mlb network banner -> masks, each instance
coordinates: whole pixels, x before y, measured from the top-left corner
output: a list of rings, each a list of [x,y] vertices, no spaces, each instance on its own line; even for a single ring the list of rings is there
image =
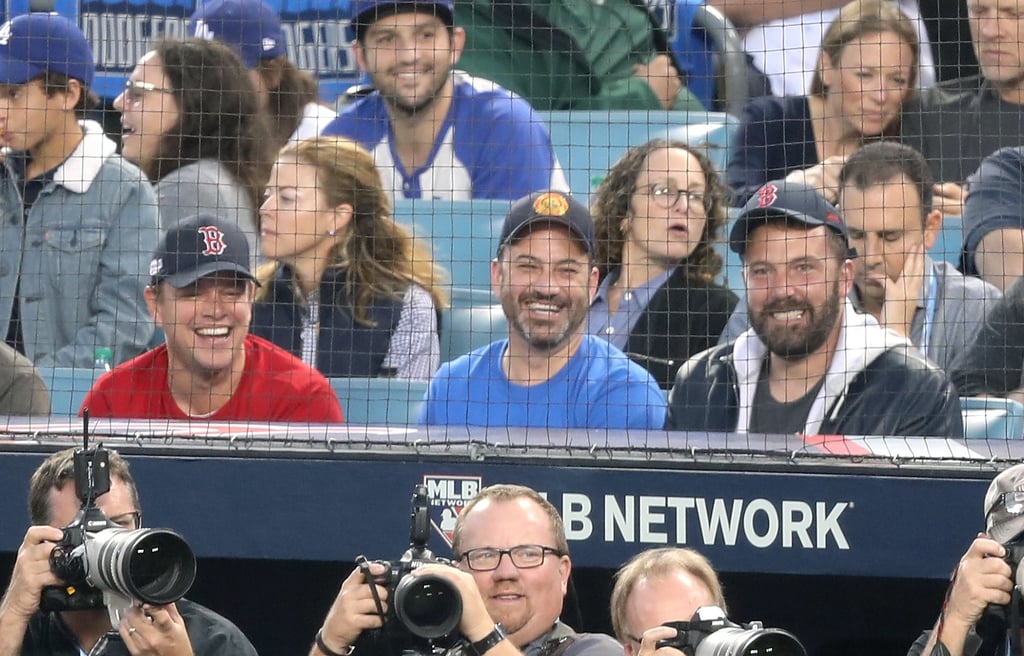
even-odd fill
[[[63,15],[76,19],[92,46],[97,65],[97,76],[93,90],[102,97],[112,98],[117,95],[138,59],[147,52],[152,43],[161,38],[182,38],[191,35],[187,20],[197,6],[197,0],[134,0],[126,2],[107,0],[55,0],[54,9]],[[331,102],[347,88],[361,80],[353,55],[354,34],[349,29],[350,0],[267,0],[281,14],[289,59],[298,67],[316,76],[320,82],[321,96]],[[8,18],[27,12],[30,0],[8,0],[6,8]]]

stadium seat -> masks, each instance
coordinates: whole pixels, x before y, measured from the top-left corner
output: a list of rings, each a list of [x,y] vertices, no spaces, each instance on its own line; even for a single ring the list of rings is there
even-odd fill
[[[957,266],[959,261],[963,240],[963,222],[961,217],[944,217],[941,230],[934,245],[929,251],[929,255],[934,259],[940,261],[945,261]]]
[[[609,169],[630,147],[639,145],[653,138],[675,138],[694,146],[702,146],[719,169],[724,168],[732,136],[738,126],[738,121],[727,113],[711,112],[628,111],[570,111],[539,112],[549,129],[554,149],[567,176],[572,192],[585,200],[594,192]]]
[[[419,200],[401,199],[394,204],[393,219],[404,226],[431,248],[436,262],[448,272],[452,287],[490,291],[490,262],[494,258],[502,222],[511,202],[481,200],[465,201]]]
[[[385,378],[331,378],[330,382],[341,404],[346,423],[360,425],[400,425],[416,423],[420,407],[427,388],[427,382]]]
[[[37,367],[50,393],[51,399],[51,411],[53,415],[64,416],[70,416],[77,415],[86,394],[91,389],[93,382],[103,373],[100,369],[85,368]]]
[[[441,362],[447,362],[489,343],[507,336],[507,321],[500,304],[490,292],[470,289],[457,289],[453,291],[451,307],[442,312],[440,336]]]
[[[960,397],[962,409],[965,439],[1021,439],[1024,435],[1024,405],[1014,400],[991,397]]]

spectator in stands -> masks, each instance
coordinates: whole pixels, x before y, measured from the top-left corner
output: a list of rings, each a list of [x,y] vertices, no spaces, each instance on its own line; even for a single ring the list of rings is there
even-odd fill
[[[1002,299],[995,303],[974,340],[952,364],[951,378],[963,396],[991,395],[1011,398],[1024,403],[1024,310],[1024,277],[1019,279],[1007,289]]]
[[[466,26],[466,47],[458,65],[470,73],[496,82],[521,95],[536,108],[546,110],[660,110],[705,111],[700,102],[687,88],[668,46],[667,38],[646,3],[627,0],[555,0],[543,2],[493,3],[485,0],[455,3],[456,22]]]
[[[589,314],[588,331],[604,337],[646,368],[663,388],[670,388],[676,372],[683,361],[715,344],[737,302],[735,294],[713,281],[722,270],[722,258],[713,248],[726,221],[726,203],[718,175],[707,157],[682,143],[656,139],[629,151],[615,164],[599,186],[593,208],[596,237],[596,261],[602,278]]]
[[[125,613],[120,625],[112,628],[107,609],[101,605],[85,609],[63,610],[41,607],[43,588],[63,583],[51,572],[50,554],[62,537],[61,528],[73,520],[82,506],[75,489],[73,449],[65,449],[48,457],[32,476],[29,489],[29,508],[32,522],[19,549],[10,581],[0,607],[0,655],[43,654],[58,655],[90,653],[102,636],[113,628],[117,630],[131,654],[170,656],[187,653],[197,656],[256,656],[256,650],[242,632],[228,620],[209,609],[185,599],[162,606],[133,604]],[[128,530],[141,528],[141,508],[138,491],[127,462],[116,451],[109,451],[110,490],[96,498],[96,504],[109,520]]]
[[[731,230],[730,247],[742,257],[752,327],[731,344],[715,347],[691,359],[680,369],[669,397],[667,428],[679,430],[727,431],[786,434],[893,435],[958,437],[963,431],[958,394],[944,373],[921,356],[909,341],[881,328],[871,316],[858,314],[845,300],[855,279],[847,229],[838,210],[809,186],[782,180],[768,183],[748,202]]]
[[[0,415],[16,416],[49,415],[51,411],[51,401],[47,387],[39,372],[27,358],[4,342],[0,342]]]
[[[921,635],[908,652],[907,656],[974,656],[978,654],[1020,654],[1021,635],[1013,636],[1007,629],[1006,617],[999,618],[998,607],[1022,603],[1020,590],[1015,590],[1015,570],[1006,562],[1007,544],[1012,543],[1019,545],[1024,531],[1022,508],[1024,501],[1024,465],[1018,464],[1004,470],[994,478],[987,491],[984,502],[986,532],[978,535],[957,564],[935,627]]]
[[[440,285],[444,274],[432,263],[429,251],[417,245],[407,230],[389,218],[389,202],[371,156],[353,141],[336,137],[318,137],[285,147],[274,166],[261,211],[262,252],[269,261],[256,272],[259,283],[251,332],[280,346],[329,377],[366,377],[387,376],[428,380],[436,370],[440,361],[437,309],[445,305],[445,294]]]
[[[232,50],[220,42],[198,39],[160,42],[142,57],[127,81],[125,89],[114,101],[115,108],[122,112],[122,154],[144,170],[156,186],[162,227],[165,231],[179,221],[204,211],[233,220],[247,235],[254,265],[259,255],[256,209],[270,168],[272,143],[265,113],[260,109],[259,96],[243,64]]]
[[[923,154],[931,167],[934,179],[941,183],[936,192],[938,200],[952,207],[946,214],[959,215],[962,211],[964,192],[961,186],[970,174],[980,166],[983,159],[1002,147],[1020,146],[1024,136],[1024,14],[1017,0],[971,0],[966,3],[974,50],[981,68],[981,75],[957,79],[937,85],[908,102],[904,112],[902,130],[903,139]]]
[[[491,266],[492,289],[501,302],[510,327],[509,338],[491,343],[442,366],[430,383],[420,414],[420,423],[448,425],[517,426],[596,428],[660,428],[664,417],[664,396],[647,371],[605,340],[585,332],[587,313],[597,287],[598,272],[594,264],[594,227],[586,207],[562,192],[546,191],[532,194],[515,202],[507,214],[500,235],[496,257]]]
[[[941,212],[932,206],[933,187],[927,164],[921,155],[908,146],[893,142],[868,144],[854,153],[840,172],[840,206],[849,231],[851,244],[856,250],[854,287],[850,299],[858,309],[870,313],[882,326],[910,339],[924,355],[946,370],[978,333],[988,312],[1002,295],[997,288],[977,278],[963,276],[951,263],[934,261],[926,254],[938,237],[943,219]]]
[[[607,635],[578,633],[559,620],[572,566],[562,519],[554,506],[537,491],[521,485],[501,484],[486,487],[465,506],[455,521],[452,546],[456,568],[431,563],[416,571],[442,577],[457,585],[464,604],[459,630],[471,644],[454,649],[452,653],[461,656],[515,656],[519,654],[567,654],[573,656],[622,656],[622,647]],[[318,634],[310,656],[335,656],[347,652],[363,631],[382,626],[369,588],[358,568],[346,579]],[[374,573],[381,573],[382,565],[376,564]],[[378,595],[387,591],[377,583]],[[379,650],[369,653],[392,653]]]
[[[812,2],[781,2],[777,0],[712,0],[708,3],[719,9],[728,17],[741,33],[744,48],[757,68],[765,74],[770,82],[770,93],[777,96],[801,96],[809,93],[813,75],[818,65],[822,37],[841,9],[850,0],[816,0]],[[922,90],[931,87],[937,79],[928,32],[918,0],[895,0],[894,4],[905,14],[915,28],[921,48],[920,74],[917,86]]]
[[[701,606],[716,606],[727,612],[725,599],[717,574],[708,560],[695,550],[682,547],[665,547],[646,550],[636,555],[617,572],[610,602],[613,628],[616,638],[622,643],[626,656],[637,656],[641,653],[652,654],[657,641],[676,637],[676,629],[660,626],[666,622],[689,621]]]
[[[866,141],[899,133],[901,108],[917,80],[920,49],[914,27],[897,6],[886,0],[855,0],[843,7],[823,37],[819,64],[813,79],[810,95],[779,98],[770,96],[753,100],[744,111],[726,174],[728,185],[736,192],[736,205],[741,205],[768,180],[783,178],[817,188],[832,202],[836,201],[838,173],[846,157]]]
[[[249,266],[249,248],[244,233],[233,221],[200,214],[170,227],[152,256],[150,285],[146,290],[146,299],[157,326],[163,329],[166,343],[99,377],[81,405],[97,418],[198,419],[247,421],[342,422],[342,412],[330,384],[320,373],[270,342],[248,334],[256,283]]]
[[[965,274],[979,276],[1004,291],[1024,274],[1024,147],[1007,147],[997,151],[983,160],[979,169],[970,176],[966,186],[968,191],[963,213],[963,244],[960,267]]]
[[[316,136],[336,117],[336,112],[319,102],[317,81],[308,73],[297,68],[287,57],[284,33],[278,12],[264,0],[210,0],[197,8],[191,17],[193,37],[221,40],[235,50],[250,71],[250,75],[269,117],[274,146],[279,149],[287,143]]]
[[[530,106],[521,98],[492,83],[453,70],[465,44],[465,31],[453,26],[453,0],[358,0],[354,5],[352,22],[357,36],[356,58],[360,68],[369,74],[376,90],[345,109],[322,133],[354,139],[373,154],[386,188],[394,198],[487,199],[514,199],[536,190],[551,188],[568,191],[568,185],[543,123]]]
[[[93,55],[83,33],[70,21],[54,13],[32,13],[19,16],[0,27],[0,144],[5,148],[0,174],[0,218],[0,324],[6,343],[40,366],[92,367],[95,347],[110,348],[117,363],[143,352],[154,328],[145,311],[144,295],[146,259],[158,240],[158,219],[152,187],[140,171],[117,155],[116,146],[94,121],[79,119],[97,100],[89,90],[94,74]]]

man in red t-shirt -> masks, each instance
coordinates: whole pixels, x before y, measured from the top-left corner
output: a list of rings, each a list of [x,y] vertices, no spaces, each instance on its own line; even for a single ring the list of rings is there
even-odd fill
[[[265,340],[248,334],[256,282],[249,265],[249,246],[245,234],[234,224],[202,214],[177,224],[167,232],[156,249],[150,265],[151,281],[144,294],[156,325],[165,332],[165,344],[124,363],[98,379],[81,405],[95,418],[201,419],[216,420],[335,423],[343,422],[341,407],[328,381],[321,374],[287,352]]]

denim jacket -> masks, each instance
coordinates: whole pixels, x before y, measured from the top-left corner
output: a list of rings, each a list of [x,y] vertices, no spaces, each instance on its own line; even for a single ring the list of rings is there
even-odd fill
[[[92,367],[95,347],[112,348],[115,365],[144,351],[154,329],[143,296],[150,258],[159,237],[158,209],[153,189],[141,171],[117,155],[115,145],[95,122],[82,120],[83,140],[47,183],[24,219],[19,163],[28,154],[8,151],[0,173],[0,324],[0,339],[6,336],[20,278],[20,315],[26,355],[39,366]]]

